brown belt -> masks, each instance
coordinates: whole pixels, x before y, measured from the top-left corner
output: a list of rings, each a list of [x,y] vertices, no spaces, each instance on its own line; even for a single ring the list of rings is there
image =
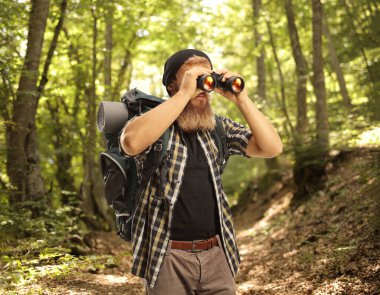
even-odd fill
[[[218,245],[218,240],[216,236],[206,240],[182,241],[178,241],[172,240],[171,248],[173,249],[190,250],[194,252],[211,249],[213,247]]]

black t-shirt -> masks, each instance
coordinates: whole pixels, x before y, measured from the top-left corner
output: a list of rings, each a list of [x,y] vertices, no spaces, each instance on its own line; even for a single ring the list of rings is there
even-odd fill
[[[212,178],[205,154],[197,139],[197,132],[189,133],[183,132],[188,152],[188,156],[181,187],[174,209],[171,232],[171,239],[176,240],[189,241],[194,240],[207,239],[219,233],[219,218],[215,194],[213,186]]]

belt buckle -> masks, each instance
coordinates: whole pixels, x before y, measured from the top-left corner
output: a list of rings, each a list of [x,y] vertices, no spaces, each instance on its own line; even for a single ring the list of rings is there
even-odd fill
[[[205,241],[203,240],[193,240],[192,242],[192,246],[191,250],[192,254],[194,252],[201,252],[204,250],[202,249],[195,249],[195,244],[196,242]]]

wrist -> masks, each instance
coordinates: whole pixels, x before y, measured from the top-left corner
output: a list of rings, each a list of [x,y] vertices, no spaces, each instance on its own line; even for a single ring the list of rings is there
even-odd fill
[[[180,97],[181,100],[184,100],[189,101],[191,97],[191,96],[190,92],[185,89],[179,89],[179,90],[176,94],[176,96]]]
[[[237,98],[235,105],[240,108],[243,107],[252,101],[251,100],[248,96],[249,95],[243,95],[238,97]]]

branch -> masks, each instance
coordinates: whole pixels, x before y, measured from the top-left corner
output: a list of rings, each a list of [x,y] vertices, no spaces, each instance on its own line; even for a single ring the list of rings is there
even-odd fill
[[[112,89],[111,94],[111,100],[115,100],[115,97],[119,97],[119,92],[123,84],[124,77],[128,67],[130,64],[132,56],[132,51],[135,47],[138,41],[138,37],[136,33],[131,37],[126,47],[125,53],[122,62],[122,64],[118,72],[117,78],[117,82],[116,83]],[[158,7],[153,7],[152,11],[150,12],[145,12],[148,10],[144,10],[140,12],[138,19],[142,19],[145,16],[147,16],[148,22],[141,26],[141,28],[144,29],[148,27],[150,23],[151,17],[155,12],[157,8]]]
[[[295,136],[295,131],[288,114],[286,106],[286,103],[285,88],[283,75],[280,62],[277,54],[277,50],[275,45],[271,27],[270,22],[267,18],[265,21],[267,26],[269,36],[269,40],[272,48],[273,53],[277,67],[278,72],[280,81],[281,93],[282,105],[281,105],[288,124],[291,130],[292,137],[294,140]]]
[[[42,94],[47,82],[48,82],[48,78],[47,77],[49,68],[52,61],[52,58],[55,50],[57,46],[58,40],[59,35],[62,28],[66,12],[67,2],[67,0],[63,0],[61,3],[60,8],[60,15],[59,20],[55,28],[53,38],[50,45],[46,60],[44,66],[43,72],[39,83],[38,90],[37,98],[37,103]]]

